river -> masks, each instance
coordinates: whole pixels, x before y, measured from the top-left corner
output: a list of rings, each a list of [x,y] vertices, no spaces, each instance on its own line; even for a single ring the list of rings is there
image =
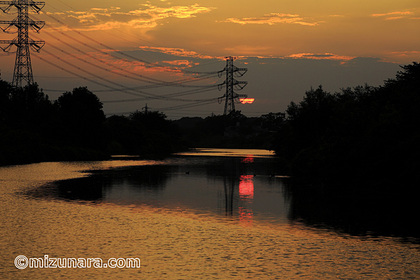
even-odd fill
[[[4,167],[0,168],[0,279],[54,279],[58,278],[91,279],[262,279],[419,279],[419,244],[406,237],[377,231],[375,226],[354,232],[343,226],[343,222],[336,222],[312,209],[305,211],[312,213],[317,222],[312,224],[306,213],[289,190],[287,174],[279,173],[276,159],[271,152],[262,150],[201,149],[188,153],[183,153],[161,161],[143,160],[127,157],[115,157],[111,160],[94,162],[56,162]],[[17,269],[14,260],[21,255],[31,258],[98,258],[105,260],[113,258],[141,258],[141,268],[35,268]]]

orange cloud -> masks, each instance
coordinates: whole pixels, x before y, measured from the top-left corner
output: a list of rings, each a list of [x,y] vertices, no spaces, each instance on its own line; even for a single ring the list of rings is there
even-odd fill
[[[68,11],[64,14],[62,13],[49,13],[50,15],[63,16],[77,20],[80,23],[84,25],[84,29],[89,31],[98,30],[106,30],[119,28],[123,27],[151,29],[157,26],[159,21],[170,18],[175,18],[184,19],[196,17],[198,14],[207,13],[214,9],[210,7],[204,7],[197,4],[186,6],[180,6],[160,7],[149,4],[143,4],[143,9],[132,10],[127,12],[122,12],[119,7],[101,8],[92,8],[87,11]]]
[[[171,65],[180,66],[191,67],[199,64],[200,63],[195,63],[188,60],[174,60],[172,61],[162,61],[162,63],[163,63]]]
[[[384,59],[384,61],[396,63],[401,63],[401,61],[407,62],[407,63],[418,60],[418,59],[420,56],[420,51],[415,51],[411,50],[409,51],[394,51],[385,53],[385,56],[388,57]]]
[[[151,16],[152,20],[168,18],[168,17],[181,18],[188,18],[195,17],[197,14],[210,12],[214,8],[202,7],[198,5],[200,4],[196,4],[189,6],[184,6],[162,7],[158,7],[148,4],[143,4],[149,9],[141,10],[137,10],[131,11],[126,14],[131,15],[145,15]]]
[[[356,57],[350,56],[346,56],[338,55],[330,53],[319,54],[311,53],[297,53],[299,54],[294,54],[287,56],[288,58],[299,59],[305,59],[324,60],[338,60],[344,62],[350,61],[351,60],[355,58]]]
[[[157,47],[143,46],[139,46],[139,48],[146,51],[150,51],[163,53],[177,56],[186,57],[190,57],[204,59],[220,59],[224,60],[224,57],[220,57],[205,55],[200,54],[194,51],[190,51],[180,48]]]
[[[297,24],[307,26],[315,26],[319,24],[319,22],[311,22],[307,21],[302,17],[298,15],[294,14],[272,13],[263,15],[262,17],[255,17],[243,18],[239,19],[237,18],[229,18],[224,21],[225,22],[235,23],[243,25],[250,24],[256,24],[261,25],[268,24],[266,25],[283,24]]]
[[[68,10],[66,14],[60,13],[50,13],[48,14],[57,15],[65,15],[70,18],[73,18],[77,20],[81,23],[92,23],[97,21],[100,20],[100,17],[111,17],[111,15],[115,13],[115,11],[119,10],[119,7],[113,7],[111,8],[92,8],[88,11],[69,11]]]
[[[411,16],[415,13],[408,11],[397,11],[393,12],[378,14],[373,14],[370,16],[375,17],[380,17],[385,19],[386,20],[396,20],[406,18],[417,19],[412,17]]]
[[[86,61],[96,64],[98,60],[107,65],[108,66],[100,65],[102,68],[104,67],[108,69],[107,72],[111,72],[116,73],[120,75],[129,79],[129,77],[136,79],[136,75],[140,76],[145,75],[152,75],[166,73],[164,74],[169,74],[172,76],[185,76],[181,69],[183,69],[171,66],[160,65],[157,63],[149,64],[139,61],[135,61],[119,58],[114,57],[109,54],[93,52],[86,55],[78,56]]]

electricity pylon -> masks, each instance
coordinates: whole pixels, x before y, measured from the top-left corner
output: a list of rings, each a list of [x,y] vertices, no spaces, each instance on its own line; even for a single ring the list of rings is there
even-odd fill
[[[224,116],[231,113],[235,111],[235,103],[241,98],[245,98],[248,96],[243,94],[238,94],[233,90],[242,90],[248,83],[245,81],[238,81],[233,77],[241,77],[247,72],[248,68],[239,68],[233,65],[234,57],[228,56],[230,57],[226,57],[226,65],[224,69],[219,73],[219,77],[225,71],[226,78],[224,82],[218,86],[220,91],[223,86],[227,87],[226,88],[226,92],[224,96],[220,97],[219,102],[222,102],[222,99],[225,98]]]
[[[7,44],[7,47],[0,47],[4,52],[9,52],[12,46],[16,46],[16,56],[13,76],[12,85],[16,87],[22,87],[25,80],[28,85],[34,83],[30,55],[30,47],[38,53],[45,44],[45,41],[35,41],[29,38],[29,26],[35,31],[38,32],[44,27],[45,23],[44,21],[35,21],[30,18],[28,14],[30,6],[35,12],[39,13],[45,5],[45,2],[34,1],[30,0],[15,0],[13,1],[0,1],[0,9],[7,14],[12,7],[16,7],[18,14],[16,18],[10,21],[0,21],[0,24],[5,24],[9,25],[5,28],[0,27],[5,33],[16,33],[10,30],[13,27],[17,27],[17,37],[12,40],[0,40],[0,44]]]

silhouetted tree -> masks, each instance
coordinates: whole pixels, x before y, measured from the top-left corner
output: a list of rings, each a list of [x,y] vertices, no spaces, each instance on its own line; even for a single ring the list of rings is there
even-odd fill
[[[33,85],[28,85],[23,88],[11,88],[8,98],[7,107],[8,120],[15,128],[22,127],[26,127],[34,129],[38,129],[48,121],[51,116],[53,109],[52,104],[47,95],[44,94],[37,84],[31,84]]]
[[[166,120],[166,115],[160,112],[156,111],[151,111],[143,112],[137,111],[133,113],[132,113],[129,118],[135,123],[139,126],[140,126],[144,129],[149,130],[167,130],[170,122]]]
[[[105,116],[102,109],[103,108],[102,104],[96,95],[91,92],[85,87],[74,88],[72,92],[67,92],[58,98],[56,104],[58,107],[59,114],[64,124],[68,125],[76,129],[83,130],[88,130],[100,126],[105,119]]]
[[[133,128],[132,124],[128,118],[124,116],[118,116],[114,115],[107,118],[104,124],[105,128],[105,133],[107,140],[107,151],[112,155],[135,154],[134,149],[136,141],[138,138],[137,132]]]
[[[207,147],[230,148],[263,148],[270,149],[273,142],[273,132],[278,129],[275,123],[281,123],[285,115],[281,113],[271,113],[258,118],[257,117],[249,118],[245,116],[239,110],[226,115],[214,115],[204,118],[183,118],[175,123],[181,125],[183,140],[190,147]]]
[[[272,113],[266,114],[261,116],[261,124],[262,128],[266,129],[273,132],[276,131],[278,131],[283,124],[285,120],[285,114],[283,113],[274,113],[270,112]]]
[[[58,98],[55,104],[66,136],[72,142],[76,141],[77,145],[86,145],[91,147],[100,146],[101,143],[96,141],[101,141],[100,136],[102,125],[105,120],[105,116],[102,108],[102,104],[96,95],[91,92],[85,87],[74,88],[72,92],[67,92]]]
[[[17,163],[44,160],[48,158],[49,139],[47,135],[49,131],[52,117],[54,113],[53,107],[47,96],[39,88],[37,84],[28,85],[23,88],[14,88],[8,83],[1,81],[0,86],[0,97],[1,101],[0,110],[0,163]]]
[[[138,141],[136,150],[141,154],[148,155],[146,154],[163,155],[168,154],[178,149],[180,144],[179,141],[179,131],[172,121],[166,120],[166,115],[160,112],[154,111],[140,112],[138,111],[130,115],[129,119],[130,119]]]
[[[84,87],[75,88],[72,92],[65,92],[53,105],[49,100],[48,96],[43,93],[36,84],[30,85],[23,88],[14,88],[8,83],[0,80],[0,164],[11,164],[51,160],[87,160],[102,159],[112,154],[118,154],[125,153],[151,157],[156,156],[164,156],[179,149],[178,131],[171,121],[166,120],[166,116],[160,112],[134,113],[129,118],[114,116],[106,119],[102,109],[102,104],[97,96]]]

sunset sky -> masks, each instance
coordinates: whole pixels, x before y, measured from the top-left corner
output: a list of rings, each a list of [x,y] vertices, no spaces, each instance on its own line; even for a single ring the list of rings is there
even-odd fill
[[[156,82],[180,80],[184,81],[203,77],[190,71],[209,72],[222,70],[225,65],[224,56],[236,56],[235,66],[248,68],[248,73],[236,79],[250,83],[240,93],[256,99],[254,104],[238,105],[237,109],[249,116],[258,116],[265,113],[283,111],[291,101],[300,101],[306,90],[319,85],[332,92],[344,87],[368,84],[376,86],[382,84],[383,80],[394,77],[400,65],[420,60],[420,0],[259,0],[191,0],[154,0],[150,1],[128,0],[113,1],[105,0],[52,0],[47,2],[42,14],[31,14],[32,19],[46,21],[46,26],[38,33],[31,31],[30,36],[36,40],[45,40],[46,44],[39,54],[31,53],[35,80],[53,100],[61,93],[78,86],[86,86],[103,100],[106,114],[125,113],[140,110],[147,104],[153,110],[161,110],[171,118],[186,116],[205,116],[223,113],[223,105],[216,100],[225,93],[223,88],[220,92],[216,86],[224,80],[215,75],[193,82],[189,81],[186,85],[198,85],[203,87],[190,87],[156,86]],[[3,79],[11,81],[15,54],[0,53],[0,69]],[[0,13],[0,20],[11,20],[16,15]],[[2,33],[0,39],[12,39],[15,35]]]

